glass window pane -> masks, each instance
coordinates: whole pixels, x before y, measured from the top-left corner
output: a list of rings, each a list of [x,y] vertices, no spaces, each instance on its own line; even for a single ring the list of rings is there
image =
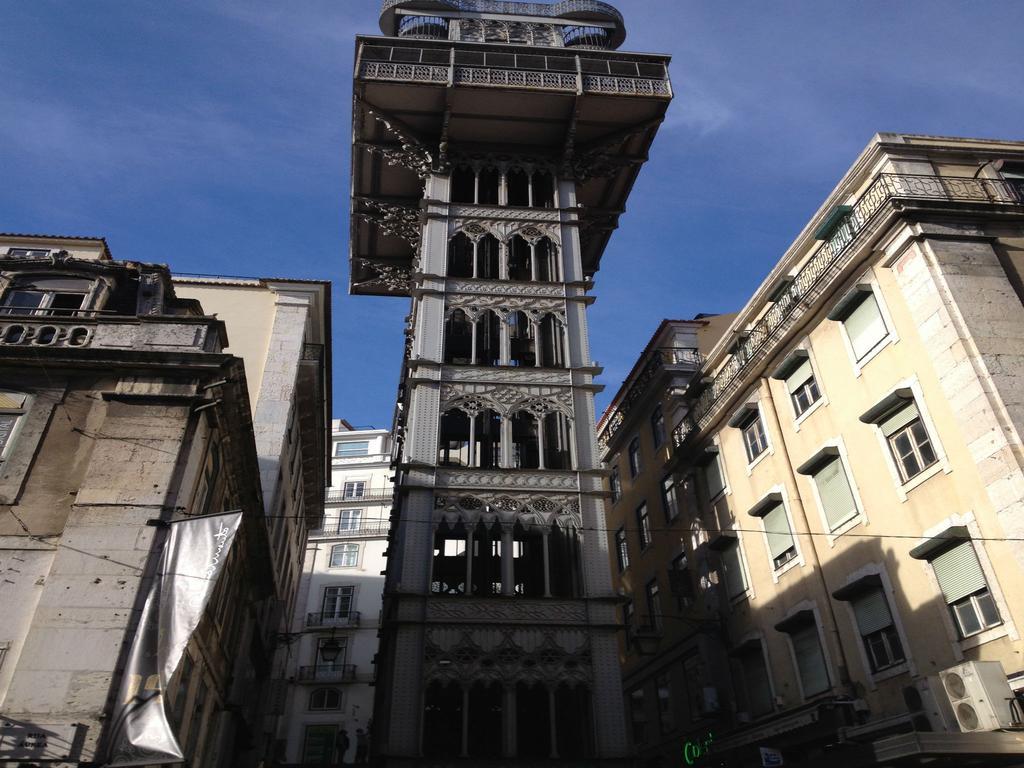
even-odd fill
[[[961,602],[952,606],[960,628],[962,633],[965,637],[978,632],[982,629],[981,625],[973,604],[969,597]]]
[[[986,590],[974,596],[981,614],[985,626],[993,626],[1001,623],[1001,618],[994,600],[990,592]]]

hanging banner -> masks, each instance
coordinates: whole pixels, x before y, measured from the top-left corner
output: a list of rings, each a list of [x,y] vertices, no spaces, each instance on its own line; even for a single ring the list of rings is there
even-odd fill
[[[240,511],[172,522],[156,576],[143,608],[138,628],[131,647],[111,723],[112,733],[109,766],[135,766],[182,761],[184,757],[166,713],[163,694],[201,617],[225,562],[242,517]]]

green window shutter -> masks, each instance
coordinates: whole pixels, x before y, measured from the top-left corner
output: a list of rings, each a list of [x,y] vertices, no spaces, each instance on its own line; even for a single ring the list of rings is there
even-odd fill
[[[909,404],[889,416],[880,423],[879,426],[885,436],[888,437],[909,424],[920,416],[915,402],[910,402]]]
[[[834,530],[846,521],[856,515],[857,511],[851,488],[842,461],[837,458],[814,474],[814,480],[816,484],[825,516],[830,530]]]
[[[887,334],[887,330],[879,310],[877,302],[873,294],[868,294],[843,322],[850,340],[855,357],[859,361],[868,354]]]
[[[852,601],[852,605],[860,635],[865,636],[892,625],[892,617],[883,591],[879,588],[875,588],[861,594]]]
[[[791,639],[805,696],[811,696],[828,689],[829,685],[828,675],[816,626],[812,624],[792,634]]]
[[[713,498],[719,494],[724,488],[724,482],[719,462],[719,455],[714,455],[705,470],[705,474],[707,482],[709,498]]]
[[[931,563],[943,594],[948,603],[953,603],[966,596],[985,588],[987,584],[975,551],[971,542],[965,541],[934,558]]]
[[[721,552],[721,560],[723,572],[723,579],[728,597],[733,598],[743,593],[746,589],[746,580],[742,565],[738,541]]]
[[[794,546],[794,541],[784,506],[780,503],[771,509],[763,518],[767,540],[772,558],[776,558]]]
[[[791,393],[813,377],[813,370],[809,360],[805,359],[793,372],[786,377],[786,385],[789,392]]]

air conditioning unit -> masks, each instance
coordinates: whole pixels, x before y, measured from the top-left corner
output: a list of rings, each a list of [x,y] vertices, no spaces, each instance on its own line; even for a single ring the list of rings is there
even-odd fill
[[[952,729],[966,732],[991,731],[1014,725],[1010,703],[1014,696],[1000,662],[966,662],[939,672],[940,690],[933,692],[936,698],[943,696],[952,710]]]

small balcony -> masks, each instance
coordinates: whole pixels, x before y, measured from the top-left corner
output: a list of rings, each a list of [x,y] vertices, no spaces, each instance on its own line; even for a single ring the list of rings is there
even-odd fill
[[[299,668],[298,681],[305,683],[328,683],[353,682],[356,678],[356,665],[342,664],[321,664],[323,665],[303,666]]]
[[[331,628],[345,628],[358,627],[360,623],[360,611],[349,611],[344,613],[334,612],[326,612],[308,613],[306,618],[305,627],[308,629]]]
[[[387,536],[390,528],[390,523],[386,521],[363,522],[356,527],[341,527],[341,525],[334,525],[328,528],[323,527],[310,531],[309,536],[319,538],[370,538]]]
[[[386,488],[374,489],[366,489],[359,493],[346,492],[342,489],[330,490],[326,491],[324,500],[327,504],[350,503],[379,502],[389,502],[393,499],[394,491],[392,487]],[[361,457],[365,461],[365,457]]]

